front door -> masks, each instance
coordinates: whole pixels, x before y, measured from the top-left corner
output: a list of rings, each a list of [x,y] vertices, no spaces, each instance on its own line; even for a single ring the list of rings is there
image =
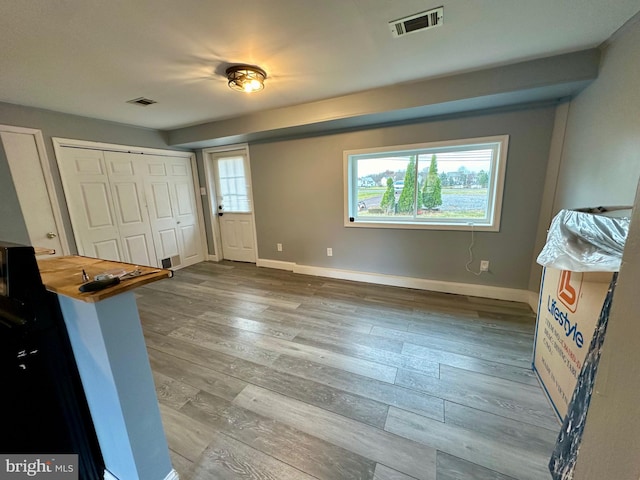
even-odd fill
[[[213,163],[218,216],[221,240],[222,258],[229,260],[256,263],[255,237],[251,193],[251,185],[247,155],[245,150],[239,150],[212,154],[210,159]]]

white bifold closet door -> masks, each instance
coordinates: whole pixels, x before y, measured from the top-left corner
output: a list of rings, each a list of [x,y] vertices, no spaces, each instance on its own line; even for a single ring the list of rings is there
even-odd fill
[[[170,258],[173,265],[189,265],[204,260],[199,239],[199,229],[192,178],[191,165],[189,159],[177,157],[151,156],[145,156],[147,170],[144,182],[146,194],[149,204],[149,213],[153,227],[154,242],[159,260]]]
[[[202,261],[204,257],[198,235],[199,227],[197,219],[190,159],[182,157],[167,157],[78,148],[63,147],[59,162],[62,180],[79,253],[88,256],[143,265],[160,266],[169,259],[172,267],[181,267]]]

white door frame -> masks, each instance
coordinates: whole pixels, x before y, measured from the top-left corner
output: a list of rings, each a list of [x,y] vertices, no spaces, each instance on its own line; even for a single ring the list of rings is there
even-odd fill
[[[0,132],[14,133],[32,135],[34,139],[40,161],[40,164],[50,203],[54,221],[61,246],[63,255],[70,255],[70,249],[65,229],[59,200],[57,195],[50,165],[47,154],[43,136],[41,130],[37,129],[0,124]],[[16,190],[22,186],[14,185]]]
[[[162,156],[179,157],[189,158],[191,163],[193,185],[196,202],[196,206],[199,228],[200,243],[205,260],[208,254],[208,250],[204,225],[204,217],[198,177],[198,172],[195,153],[187,151],[159,149],[98,142],[52,137],[53,144],[57,163],[59,169],[62,156],[62,148],[66,147],[91,149],[104,151],[105,150]],[[74,237],[77,235],[74,230]]]
[[[213,261],[219,261],[223,260],[222,249],[222,241],[219,222],[218,210],[217,193],[215,187],[215,181],[212,155],[231,151],[244,150],[247,160],[247,170],[245,174],[249,179],[249,183],[251,186],[251,215],[253,226],[254,245],[256,256],[256,263],[259,257],[257,238],[257,232],[255,220],[255,203],[253,199],[253,183],[251,173],[251,166],[249,150],[249,145],[246,143],[215,147],[203,149],[202,153],[205,171],[207,194],[209,198],[210,217],[213,233],[214,247],[215,255],[209,255],[209,259]]]

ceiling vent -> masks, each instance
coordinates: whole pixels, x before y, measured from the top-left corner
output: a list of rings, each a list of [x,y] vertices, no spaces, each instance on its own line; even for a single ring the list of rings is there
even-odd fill
[[[127,103],[133,104],[145,107],[157,103],[156,101],[142,97],[138,97],[140,98],[133,99],[126,102]]]
[[[389,26],[394,37],[400,37],[412,33],[440,26],[443,24],[443,7],[439,7],[427,11],[389,22]]]

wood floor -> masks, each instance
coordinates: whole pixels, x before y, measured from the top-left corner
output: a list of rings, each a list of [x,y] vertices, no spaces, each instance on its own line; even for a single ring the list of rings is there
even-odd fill
[[[526,480],[551,479],[546,466],[560,428],[530,369],[535,316],[522,304],[313,277],[232,262],[206,262],[178,271],[175,277],[138,289],[138,303],[173,464],[183,480],[236,479],[265,480],[315,479],[434,480]]]

